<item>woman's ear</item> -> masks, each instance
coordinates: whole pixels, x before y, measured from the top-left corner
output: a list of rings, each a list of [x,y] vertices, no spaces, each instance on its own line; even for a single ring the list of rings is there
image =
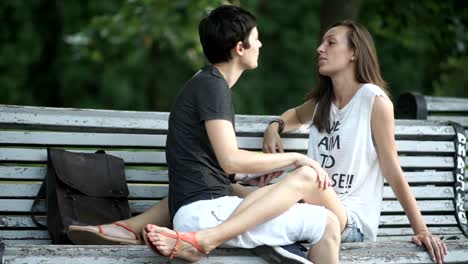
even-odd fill
[[[242,56],[244,52],[244,48],[242,43],[240,40],[236,45],[234,49],[235,53],[238,55]]]

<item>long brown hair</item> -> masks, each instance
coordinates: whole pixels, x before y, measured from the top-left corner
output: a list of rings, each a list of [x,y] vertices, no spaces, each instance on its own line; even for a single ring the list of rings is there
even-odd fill
[[[363,26],[355,21],[345,20],[334,24],[330,28],[341,26],[348,27],[347,37],[349,48],[354,49],[354,57],[356,58],[355,71],[355,78],[360,83],[372,83],[380,87],[388,95],[387,85],[382,76],[373,39],[368,30]],[[320,74],[317,68],[318,82],[318,89],[313,90],[307,97],[316,103],[316,108],[313,123],[318,129],[321,132],[329,129],[330,109],[333,98],[334,98],[333,85],[330,77],[326,76]]]

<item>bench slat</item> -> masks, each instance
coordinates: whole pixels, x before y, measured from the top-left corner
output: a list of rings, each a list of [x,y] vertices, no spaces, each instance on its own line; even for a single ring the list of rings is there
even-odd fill
[[[414,233],[412,229],[413,228],[406,228],[398,227],[394,228],[388,227],[380,227],[378,230],[378,236],[382,237],[389,236],[412,236]],[[428,227],[429,231],[434,235],[444,235],[444,237],[453,236],[463,236],[462,232],[461,231],[458,227],[440,227],[430,226],[432,227]]]
[[[165,156],[165,152],[147,151],[111,151],[107,151],[108,154],[120,157],[125,160],[126,164],[137,164],[158,165],[162,165],[166,164]],[[0,161],[15,162],[45,162],[47,158],[47,153],[45,149],[6,148],[2,148],[0,151]],[[421,156],[402,156],[400,158],[401,166],[405,168],[453,168],[453,157]],[[76,150],[76,152],[83,152],[92,153],[95,151],[87,150]]]
[[[437,168],[442,169],[444,168],[449,169],[454,167],[454,164],[453,157],[442,157],[420,156],[401,156],[403,157],[399,157],[400,161],[400,165],[404,168],[417,168],[421,169],[428,168]]]
[[[144,148],[155,147],[164,148],[166,141],[166,135],[126,134],[94,133],[58,132],[53,132],[11,131],[0,131],[0,144],[17,145],[62,146],[73,146],[118,147],[137,147]],[[453,142],[427,141],[418,141],[402,140],[397,142],[397,150],[400,152],[414,152],[437,153],[453,153],[454,149]],[[297,150],[306,151],[308,146],[308,139],[304,138],[283,138],[282,142],[286,150]],[[238,137],[238,144],[240,148],[255,150],[262,150],[263,138],[255,137]]]
[[[109,132],[114,132],[125,133],[129,132],[144,133],[152,133],[163,130],[167,130],[167,124],[168,112],[162,112],[127,111],[61,108],[56,108],[25,106],[0,105],[0,128],[15,129],[32,129],[41,130],[48,129],[64,131]],[[396,125],[395,132],[398,137],[416,136],[421,137],[432,136],[436,137],[453,136],[455,132],[451,126],[442,127],[436,121],[437,127],[430,127],[430,122],[422,122],[414,120],[396,120]],[[266,126],[275,116],[236,115],[236,130],[240,133],[255,133],[262,134]],[[296,134],[308,135],[308,125],[304,125]]]
[[[106,151],[106,153],[122,158],[126,164],[137,164],[160,165],[166,165],[165,154],[163,151],[159,152],[155,151],[147,151],[143,152],[135,151]],[[13,148],[2,148],[0,151],[0,160],[11,162],[46,162],[47,158],[47,153],[46,149],[35,149]],[[90,150],[76,150],[76,152],[94,153],[96,151]]]
[[[431,115],[427,117],[429,119],[427,120],[432,120],[441,121],[450,120],[456,122],[460,124],[464,127],[468,127],[468,116],[459,116],[437,115]]]
[[[29,216],[0,216],[1,222],[0,227],[5,228],[36,228],[34,224]],[[397,227],[393,227],[395,228],[385,226],[378,229],[378,236],[409,236],[413,235],[413,230],[409,227],[405,228]],[[454,226],[448,227],[429,227],[429,230],[435,235],[445,235],[446,237],[455,235],[459,236],[463,236],[459,228]],[[42,223],[45,223],[46,217],[44,216],[38,216],[37,220]]]
[[[43,180],[44,176],[46,175],[47,171],[46,167],[37,167],[15,166],[0,166],[0,180]],[[168,174],[167,170],[159,170],[153,169],[149,170],[141,169],[134,169],[126,168],[125,171],[126,177],[128,182],[150,182],[154,183],[159,182],[168,182]]]
[[[0,183],[0,197],[15,197],[22,198],[35,197],[40,187],[40,183],[19,184],[13,183]],[[139,199],[144,198],[151,198],[160,199],[166,197],[168,188],[167,184],[163,185],[159,185],[129,184],[129,199],[135,198]]]
[[[3,212],[29,213],[33,200],[13,199],[0,199],[0,206]],[[440,212],[444,212],[449,214],[453,214],[454,208],[452,201],[418,201],[418,206],[423,213],[436,211]],[[0,227],[35,227],[29,216],[19,215],[0,215]],[[158,203],[158,201],[152,200],[131,200],[129,201],[131,212],[135,214],[141,213],[152,206]],[[399,213],[404,214],[403,210],[397,201],[384,201],[382,205],[382,213]],[[45,202],[41,200],[37,208],[38,215],[39,214],[45,214]],[[38,220],[42,217],[39,215]]]
[[[145,246],[100,246],[40,245],[34,246],[27,245],[23,246],[7,247],[5,253],[5,262],[10,263],[26,263],[37,264],[42,263],[61,264],[73,257],[73,263],[80,264],[94,263],[107,264],[146,263],[167,263],[167,257],[157,257]],[[432,263],[430,256],[424,249],[406,240],[401,241],[383,241],[379,243],[345,243],[341,245],[340,263],[344,264],[357,263],[364,264],[387,263],[403,264],[412,263]],[[217,249],[212,252],[209,257],[202,259],[196,263],[205,264],[213,264],[217,263],[234,264],[250,263],[255,264],[278,263],[280,260],[266,260],[259,257],[271,255],[272,249],[268,247],[263,247],[255,250],[241,249]],[[445,263],[468,263],[468,255],[466,251],[468,247],[468,240],[446,242],[449,254],[444,258]],[[173,263],[185,263],[176,259]]]
[[[452,200],[446,200],[426,201],[422,200],[424,201],[417,201],[418,206],[421,211],[424,212],[432,211],[445,212],[449,212],[453,214],[455,210]],[[381,207],[382,213],[391,212],[399,212],[403,213],[404,211],[399,202],[397,201],[383,201]]]
[[[0,180],[18,180],[22,179],[29,180],[42,180],[47,171],[45,167],[10,166],[0,166]],[[409,183],[452,183],[454,180],[453,173],[448,171],[423,171],[419,172],[405,172],[405,175]],[[136,169],[126,168],[125,170],[127,181],[132,182],[168,182],[168,175],[167,170],[143,169]]]
[[[428,111],[433,112],[467,112],[464,114],[468,114],[468,99],[464,98],[446,97],[445,97],[424,96],[424,97],[426,101],[426,107]]]
[[[453,213],[454,209],[453,201],[449,200],[434,200],[426,201],[417,201],[419,209],[423,212],[433,212],[431,211],[448,212]],[[33,201],[32,199],[0,199],[0,206],[3,212],[29,212]],[[130,208],[133,213],[141,213],[152,206],[159,202],[157,200],[129,200]],[[382,202],[381,209],[383,213],[389,212],[393,213],[398,212],[403,213],[403,210],[401,206],[398,201],[388,201],[386,200]],[[41,213],[45,212],[45,201],[40,201],[37,208],[37,212]]]
[[[49,145],[58,146],[62,145],[71,146],[108,146],[131,147],[142,147],[146,148],[151,147],[165,147],[166,139],[165,135],[133,134],[122,134],[100,133],[87,133],[65,132],[19,131],[0,131],[0,144],[21,145]]]
[[[159,199],[165,197],[167,194],[168,186],[165,184],[129,184],[129,199],[136,198],[142,199],[147,198],[155,198]],[[40,183],[32,182],[27,184],[5,183],[0,182],[0,197],[15,197],[22,198],[35,197],[40,186]],[[453,187],[434,187],[416,186],[411,188],[414,194],[417,199],[442,198],[454,198]],[[396,197],[390,187],[386,186],[385,185],[383,195],[384,199],[393,199]]]
[[[423,217],[427,225],[457,225],[458,223],[453,214],[451,215],[423,215]],[[387,226],[410,225],[409,221],[405,215],[382,215],[379,219],[379,225],[382,226]]]

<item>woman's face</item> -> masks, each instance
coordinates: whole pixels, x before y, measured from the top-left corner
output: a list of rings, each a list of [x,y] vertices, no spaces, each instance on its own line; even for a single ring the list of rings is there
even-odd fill
[[[250,47],[244,50],[244,54],[242,62],[245,64],[245,68],[248,69],[253,69],[257,68],[258,64],[258,59],[261,46],[262,48],[262,44],[259,38],[259,34],[256,26],[251,31],[249,35],[248,42],[249,40]]]
[[[348,42],[347,33],[349,29],[344,26],[338,26],[328,30],[324,36],[320,45],[317,49],[318,57],[318,65],[320,74],[326,76],[331,77],[339,73],[353,68],[355,59],[354,55],[354,51],[349,47]]]

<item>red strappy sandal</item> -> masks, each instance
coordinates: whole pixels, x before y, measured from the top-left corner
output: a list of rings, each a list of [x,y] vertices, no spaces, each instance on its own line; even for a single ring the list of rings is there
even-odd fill
[[[159,232],[158,233],[164,236],[175,239],[177,240],[175,245],[169,256],[168,256],[171,261],[174,258],[177,253],[182,242],[183,241],[188,243],[192,245],[199,252],[205,255],[209,254],[209,252],[205,251],[198,243],[195,236],[196,232],[180,233],[176,231],[174,232],[177,234],[174,234]],[[143,231],[143,238],[147,246],[154,252],[158,255],[163,256],[161,252],[157,249],[157,247],[152,244],[147,235],[148,231],[147,232],[146,227]]]

